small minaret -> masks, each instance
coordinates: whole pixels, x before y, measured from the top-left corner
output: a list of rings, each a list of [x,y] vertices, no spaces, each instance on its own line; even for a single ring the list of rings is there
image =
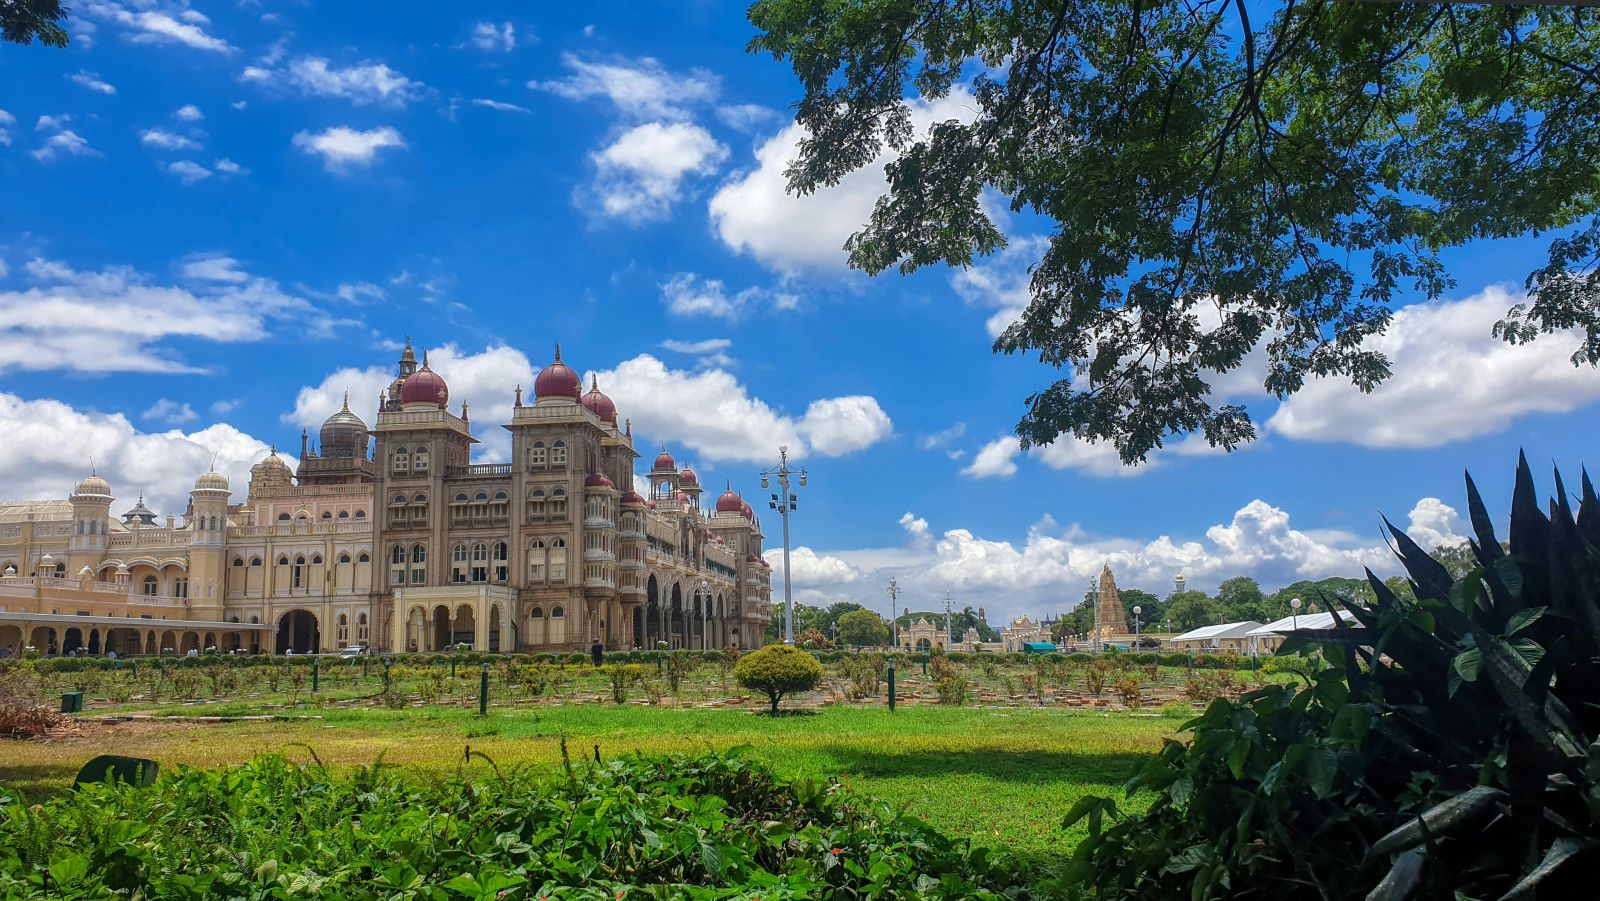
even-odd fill
[[[92,472],[91,476],[78,482],[69,501],[72,510],[73,532],[69,545],[69,568],[76,570],[86,565],[95,570],[104,558],[108,545],[108,536],[111,518],[110,509],[113,499],[109,483]]]

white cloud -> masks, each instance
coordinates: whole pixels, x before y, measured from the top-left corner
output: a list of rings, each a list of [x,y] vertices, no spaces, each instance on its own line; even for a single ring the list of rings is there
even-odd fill
[[[727,149],[700,126],[682,122],[650,122],[628,129],[607,146],[589,155],[597,173],[591,191],[597,206],[580,197],[579,206],[601,217],[618,219],[635,224],[663,219],[683,194],[684,182],[690,175],[713,175],[727,156]]]
[[[1048,238],[1035,236],[1009,238],[1008,246],[988,261],[954,272],[951,276],[951,283],[959,296],[970,305],[997,310],[986,322],[986,331],[994,339],[1024,312],[1030,300],[1030,268],[1038,263],[1050,243]]]
[[[896,578],[911,609],[927,608],[948,589],[960,606],[987,607],[990,623],[997,626],[1024,613],[1036,619],[1064,612],[1076,605],[1104,565],[1110,564],[1120,586],[1167,595],[1175,575],[1185,574],[1191,587],[1212,591],[1222,580],[1239,575],[1256,578],[1268,592],[1296,580],[1362,576],[1364,566],[1383,576],[1400,571],[1393,553],[1377,538],[1364,540],[1345,531],[1296,529],[1286,511],[1257,498],[1241,506],[1227,521],[1208,527],[1199,537],[1093,535],[1079,525],[1061,526],[1045,515],[1019,540],[986,537],[958,527],[935,533],[928,521],[908,511],[899,518],[907,543],[894,547],[822,550],[804,546],[793,549],[796,594],[807,602],[851,600],[879,610],[884,604],[883,589],[890,577]],[[1412,511],[1408,531],[1426,546],[1431,523],[1455,519],[1454,511],[1432,498],[1423,498]],[[768,550],[765,557],[781,575],[781,550]]]
[[[36,122],[35,131],[60,131],[73,119],[69,113],[60,115],[41,115]]]
[[[147,146],[168,150],[175,150],[198,149],[201,144],[190,138],[161,128],[152,128],[141,132],[141,142]]]
[[[1406,530],[1410,537],[1427,550],[1461,543],[1466,540],[1466,526],[1456,510],[1436,498],[1423,498],[1414,506],[1409,515],[1409,526]]]
[[[291,91],[300,95],[340,98],[359,106],[374,104],[399,107],[422,96],[425,86],[380,62],[365,61],[346,67],[335,66],[327,58],[307,56],[292,60],[286,67],[246,66],[241,75],[242,80]]]
[[[811,402],[803,416],[785,415],[749,393],[747,388],[724,369],[710,368],[695,373],[670,369],[654,356],[642,354],[598,374],[600,387],[618,404],[619,415],[633,420],[636,434],[688,448],[709,461],[765,462],[780,445],[788,445],[796,459],[810,452],[828,456],[848,454],[882,440],[892,433],[892,422],[874,399],[863,395],[821,399]]]
[[[193,421],[200,417],[187,402],[181,403],[165,398],[160,398],[141,414],[141,418],[176,425]]]
[[[15,126],[16,121],[15,116],[3,109],[0,109],[0,145],[8,146],[13,142],[8,128]]]
[[[916,541],[921,541],[929,539],[930,535],[929,523],[925,518],[917,517],[911,512],[907,510],[898,521],[905,530],[909,538]]]
[[[92,91],[108,95],[115,95],[117,91],[114,86],[100,78],[97,73],[82,70],[64,77]]]
[[[194,288],[159,284],[130,267],[111,267],[98,271],[79,271],[57,262],[35,259],[24,266],[29,285],[25,289],[0,291],[0,366],[26,371],[131,372],[198,372],[163,343],[170,339],[231,343],[262,340],[278,322],[291,322],[300,333],[327,332],[335,324],[304,300],[284,293],[274,281],[237,272],[232,260],[198,259],[185,266],[186,273],[213,273],[213,278],[190,274]]]
[[[338,298],[345,301],[358,304],[373,301],[383,300],[386,295],[382,287],[366,282],[340,284],[335,291]]]
[[[918,447],[923,450],[932,450],[947,446],[954,441],[962,437],[966,433],[967,424],[963,420],[943,430],[934,433],[919,435],[916,441]]]
[[[242,283],[249,280],[250,276],[240,268],[238,261],[230,257],[207,255],[188,260],[180,270],[185,279],[211,282]]]
[[[210,407],[210,411],[213,416],[220,416],[231,412],[241,406],[243,402],[243,398],[230,398],[228,399],[220,399],[212,403]]]
[[[1021,452],[1019,440],[1014,437],[1004,436],[984,445],[976,454],[970,464],[961,471],[963,475],[974,478],[1008,478],[1016,474],[1018,470],[1015,459]]]
[[[1600,369],[1572,366],[1569,357],[1581,338],[1572,330],[1548,335],[1528,345],[1512,346],[1491,336],[1491,326],[1524,297],[1497,285],[1465,299],[1412,305],[1397,311],[1386,333],[1368,340],[1365,347],[1385,353],[1392,364],[1392,377],[1365,395],[1339,378],[1312,380],[1281,405],[1266,425],[1274,433],[1300,440],[1349,442],[1373,448],[1422,448],[1504,431],[1517,417],[1535,413],[1564,413],[1600,401]]]
[[[213,173],[204,167],[190,160],[181,160],[170,163],[165,167],[167,171],[178,177],[183,184],[190,185],[211,177]]]
[[[518,105],[487,98],[475,98],[471,102],[475,105],[503,112],[512,112],[524,114],[531,114],[531,110]]]
[[[184,122],[197,122],[203,120],[204,115],[200,109],[194,104],[187,104],[177,109],[173,114],[174,118]]]
[[[645,57],[631,61],[596,62],[585,60],[571,54],[563,54],[562,63],[572,74],[560,79],[527,82],[530,89],[547,91],[567,99],[578,100],[602,97],[610,101],[621,114],[628,118],[677,120],[687,118],[689,107],[713,101],[720,90],[720,81],[711,73],[697,68],[686,75],[669,72],[656,59]]]
[[[695,341],[665,340],[659,345],[664,349],[676,352],[695,355],[711,353],[726,350],[732,346],[732,340],[724,338],[714,338]]]
[[[83,13],[108,20],[124,27],[127,31],[127,40],[136,43],[161,44],[176,44],[229,55],[237,49],[225,41],[208,34],[201,26],[210,23],[206,18],[183,6],[169,5],[167,9],[147,8],[158,4],[147,2],[140,2],[129,4],[92,0],[82,7]],[[145,8],[130,9],[130,5]]]
[[[294,136],[292,144],[306,153],[320,156],[329,172],[341,172],[352,168],[371,165],[376,159],[379,151],[388,148],[405,148],[405,143],[398,130],[386,126],[363,131],[344,126],[335,126],[320,132],[301,131]]]
[[[227,175],[244,174],[248,174],[248,170],[228,158],[220,158],[214,162],[213,167],[215,171]]]
[[[61,157],[75,157],[100,156],[99,152],[94,150],[84,138],[69,130],[62,130],[52,135],[38,148],[30,153],[39,162],[49,162]]]
[[[12,439],[0,444],[0,483],[6,484],[8,497],[27,499],[63,498],[70,494],[74,483],[90,473],[90,460],[98,474],[109,481],[118,500],[114,514],[132,506],[136,495],[143,490],[147,505],[160,512],[182,512],[195,479],[216,461],[216,469],[228,477],[236,499],[244,498],[250,466],[267,456],[268,445],[230,425],[220,423],[189,434],[177,429],[164,432],[141,432],[124,415],[84,411],[52,399],[27,400],[12,394],[0,392],[0,429]]]
[[[775,110],[758,104],[748,103],[718,106],[715,111],[717,118],[730,127],[736,130],[749,133],[756,132],[768,124],[779,120],[782,115]]]
[[[675,274],[659,285],[663,301],[671,313],[682,316],[706,316],[734,320],[758,306],[769,307],[774,310],[791,310],[798,306],[798,297],[790,292],[768,290],[752,286],[730,295],[723,281],[715,279],[702,279],[694,273],[683,272]]]
[[[791,124],[755,148],[755,167],[729,178],[710,199],[709,210],[716,233],[725,245],[785,274],[842,270],[847,262],[843,246],[847,238],[865,225],[876,201],[886,190],[885,166],[895,156],[887,151],[872,163],[848,175],[837,184],[802,196],[787,194],[784,171],[795,157],[804,131],[798,124]],[[912,123],[919,133],[935,122],[953,119],[969,120],[974,116],[972,97],[960,87],[946,97],[932,102],[910,101]]]
[[[481,50],[507,52],[514,50],[517,45],[518,40],[514,23],[507,21],[498,24],[482,20],[473,26],[467,38],[467,44]]]

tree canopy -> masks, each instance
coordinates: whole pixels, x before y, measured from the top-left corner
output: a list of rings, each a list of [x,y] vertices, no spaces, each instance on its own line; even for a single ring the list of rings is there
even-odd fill
[[[890,639],[890,630],[888,624],[874,611],[859,609],[842,614],[837,621],[838,638],[841,645],[848,647],[874,647],[886,645]]]
[[[44,45],[60,48],[68,46],[69,34],[60,23],[67,17],[69,10],[61,6],[60,0],[0,0],[0,37],[9,42],[28,45],[36,38]]]
[[[1024,447],[1070,435],[1113,442],[1125,462],[1139,461],[1170,437],[1197,432],[1213,445],[1233,449],[1257,434],[1249,411],[1214,388],[1255,349],[1266,356],[1261,388],[1282,399],[1314,377],[1338,377],[1368,391],[1389,375],[1389,361],[1364,342],[1384,329],[1402,292],[1435,299],[1451,286],[1440,251],[1482,239],[1551,232],[1547,262],[1527,276],[1528,301],[1511,308],[1493,331],[1514,344],[1573,327],[1583,334],[1574,365],[1600,361],[1600,9],[1496,5],[1351,3],[1338,0],[961,0],[838,3],[831,0],[757,0],[748,13],[759,32],[749,47],[790,61],[803,90],[795,119],[808,133],[787,172],[790,189],[804,194],[835,183],[892,149],[886,188],[865,226],[846,243],[851,265],[871,273],[940,263],[963,268],[1007,243],[988,205],[992,196],[1053,224],[1048,248],[1032,272],[1029,305],[993,344],[996,352],[1036,354],[1060,376],[1028,397],[1017,431]],[[912,123],[916,103],[953,96],[968,113],[919,132]]]

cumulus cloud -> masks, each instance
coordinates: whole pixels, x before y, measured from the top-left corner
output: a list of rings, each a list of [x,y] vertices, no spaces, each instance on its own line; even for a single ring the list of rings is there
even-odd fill
[[[321,57],[307,56],[294,59],[287,66],[257,65],[245,67],[241,75],[241,80],[305,96],[329,97],[347,100],[357,106],[373,104],[400,107],[423,95],[425,86],[381,62],[365,61],[342,68]]]
[[[0,109],[0,146],[9,146],[12,142],[11,135],[9,129],[15,126],[16,122],[15,116],[3,109]]]
[[[204,116],[203,112],[194,104],[187,104],[177,109],[172,116],[180,121],[193,123],[203,120]]]
[[[136,2],[127,4],[92,0],[80,8],[83,13],[122,26],[127,40],[133,43],[148,44],[174,44],[226,55],[235,52],[235,48],[227,42],[208,33],[203,27],[210,24],[207,17],[181,3]]]
[[[108,95],[115,95],[117,91],[114,86],[100,78],[98,74],[84,70],[64,77],[92,91]]]
[[[702,279],[695,273],[681,272],[674,275],[659,285],[663,301],[671,313],[681,316],[707,316],[732,320],[740,317],[754,308],[765,307],[775,310],[791,310],[798,306],[798,297],[790,292],[769,290],[752,286],[731,294],[720,279]]]
[[[514,23],[507,21],[500,23],[481,21],[474,24],[466,39],[466,44],[479,50],[495,52],[510,52],[516,48],[518,40]]]
[[[923,450],[933,450],[943,448],[947,446],[964,435],[968,425],[963,421],[940,431],[932,433],[919,435],[916,440],[917,446]]]
[[[50,162],[63,157],[88,157],[101,155],[88,144],[87,140],[70,130],[61,130],[47,138],[41,146],[30,153],[39,162]]]
[[[1012,237],[1005,248],[988,261],[957,271],[951,275],[951,284],[961,298],[970,305],[996,310],[986,322],[986,330],[991,338],[997,337],[1024,312],[1030,300],[1030,268],[1039,262],[1050,242],[1046,237]]]
[[[186,150],[199,148],[200,144],[192,138],[161,128],[146,129],[140,133],[141,141],[144,145],[165,150]]]
[[[161,284],[131,267],[115,266],[96,271],[76,270],[60,262],[36,259],[22,267],[29,286],[23,289],[0,291],[0,365],[27,371],[64,370],[83,372],[197,372],[165,343],[171,339],[232,343],[262,340],[276,324],[291,320],[298,331],[327,332],[335,324],[304,299],[287,294],[273,280],[244,274],[230,258],[204,258],[190,261],[184,269],[191,286]]]
[[[700,126],[684,122],[650,122],[630,128],[605,147],[591,154],[590,158],[596,170],[595,181],[589,190],[595,200],[592,206],[580,199],[579,205],[598,216],[638,224],[663,219],[683,194],[685,180],[691,176],[713,174],[727,156],[727,149]]]
[[[845,268],[846,256],[843,246],[847,238],[866,224],[876,200],[886,190],[885,167],[895,156],[887,152],[834,185],[800,197],[787,193],[785,170],[796,155],[805,130],[793,123],[756,147],[755,166],[728,179],[710,199],[709,209],[715,232],[725,245],[782,273],[837,272]],[[922,133],[934,122],[973,118],[972,99],[964,89],[957,89],[945,98],[933,102],[910,101],[913,126]]]
[[[1432,549],[1459,544],[1467,540],[1465,523],[1455,509],[1436,498],[1423,498],[1417,502],[1408,516],[1409,526],[1407,530],[1409,536],[1425,549]]]
[[[545,91],[570,100],[606,99],[624,116],[637,120],[679,120],[687,118],[692,106],[713,101],[720,91],[719,79],[708,71],[696,69],[686,73],[672,73],[651,57],[603,62],[584,59],[572,54],[563,54],[562,63],[570,72],[565,78],[527,82],[530,89]]]
[[[661,342],[661,348],[671,351],[695,355],[713,353],[726,350],[732,346],[732,340],[724,338],[714,338],[691,341],[669,340]]]
[[[812,400],[803,416],[785,415],[749,393],[748,389],[727,371],[715,368],[694,372],[670,369],[653,355],[642,354],[598,374],[602,389],[617,402],[621,416],[632,418],[636,434],[687,447],[709,461],[766,461],[780,445],[788,445],[794,458],[810,452],[832,457],[847,454],[881,441],[892,433],[892,422],[875,399],[866,395]]]
[[[328,171],[338,173],[371,165],[376,161],[379,151],[389,148],[405,148],[405,143],[397,129],[385,126],[362,131],[345,126],[335,126],[320,132],[300,131],[293,137],[292,145],[306,153],[320,157]]]
[[[974,478],[1008,478],[1016,474],[1018,468],[1015,461],[1021,452],[1020,443],[1015,437],[1003,436],[984,445],[974,456],[971,463],[961,471],[963,475]]]
[[[1032,447],[1026,456],[1057,470],[1071,470],[1097,477],[1135,477],[1161,465],[1164,451],[1158,450],[1151,453],[1144,463],[1134,466],[1123,465],[1114,445],[1108,442],[1090,442],[1064,434],[1052,444]],[[970,464],[961,471],[963,475],[974,478],[1009,478],[1018,472],[1017,459],[1023,455],[1019,439],[1014,436],[1002,436],[984,445],[976,454]],[[1201,452],[1186,445],[1182,452]]]
[[[213,164],[214,171],[227,175],[231,175],[248,174],[248,170],[230,159],[226,158],[219,158]]]
[[[65,498],[75,482],[90,473],[90,460],[98,474],[108,480],[119,501],[114,513],[132,506],[137,493],[144,492],[147,505],[160,512],[182,512],[196,477],[207,470],[215,458],[217,470],[229,477],[236,498],[243,498],[250,465],[266,457],[270,445],[228,424],[216,424],[188,434],[178,429],[162,432],[143,432],[122,415],[82,410],[53,399],[28,400],[0,391],[0,427],[12,439],[0,445],[0,481],[7,485],[8,497],[23,499]]]
[[[184,185],[191,185],[211,177],[213,173],[203,166],[190,160],[179,160],[166,165],[166,170],[177,177]]]
[[[1103,566],[1110,565],[1121,588],[1139,588],[1165,596],[1175,575],[1185,574],[1190,586],[1212,592],[1222,580],[1239,575],[1255,578],[1269,591],[1295,581],[1334,577],[1360,577],[1365,566],[1382,576],[1400,572],[1395,556],[1376,533],[1365,539],[1345,531],[1300,529],[1293,524],[1287,511],[1257,498],[1243,505],[1227,519],[1192,537],[1094,535],[1079,525],[1062,526],[1046,515],[1017,540],[985,536],[960,527],[936,533],[927,520],[908,511],[897,520],[905,533],[905,545],[886,547],[823,550],[802,546],[793,550],[796,595],[810,603],[850,600],[878,610],[883,604],[883,587],[895,577],[912,609],[931,604],[915,598],[935,598],[950,590],[958,604],[987,607],[990,623],[998,625],[1024,613],[1037,620],[1075,607]],[[1423,498],[1414,506],[1406,528],[1425,545],[1431,540],[1430,527],[1460,525],[1455,512],[1435,498]],[[781,578],[781,550],[772,549],[764,554]]]
[[[1496,285],[1466,299],[1418,304],[1398,310],[1385,334],[1369,339],[1365,347],[1386,353],[1392,363],[1392,376],[1367,395],[1339,379],[1313,380],[1281,405],[1266,425],[1270,431],[1297,440],[1349,442],[1379,448],[1422,448],[1503,431],[1520,415],[1569,412],[1600,400],[1600,372],[1591,367],[1574,367],[1568,358],[1582,337],[1570,330],[1544,336],[1529,345],[1513,346],[1492,337],[1491,327],[1514,304],[1525,301],[1521,294]]]
[[[195,421],[199,416],[188,402],[181,403],[165,398],[160,398],[141,414],[141,418],[175,425]]]

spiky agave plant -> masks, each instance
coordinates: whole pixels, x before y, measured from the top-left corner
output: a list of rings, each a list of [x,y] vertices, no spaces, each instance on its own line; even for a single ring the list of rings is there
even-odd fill
[[[1592,877],[1600,857],[1600,501],[1585,474],[1576,514],[1559,476],[1546,513],[1524,457],[1518,464],[1507,546],[1503,547],[1470,475],[1467,486],[1476,568],[1458,580],[1403,532],[1386,521],[1416,599],[1401,598],[1368,572],[1378,602],[1370,608],[1335,598],[1354,619],[1324,631],[1299,631],[1279,653],[1320,652],[1327,666],[1300,685],[1269,686],[1232,701],[1218,700],[1190,724],[1192,742],[1171,742],[1129,782],[1128,791],[1155,790],[1158,798],[1145,815],[1122,817],[1109,799],[1084,799],[1068,814],[1068,824],[1087,818],[1091,835],[1076,852],[1066,880],[1106,896],[1148,897],[1499,898],[1592,897]]]

